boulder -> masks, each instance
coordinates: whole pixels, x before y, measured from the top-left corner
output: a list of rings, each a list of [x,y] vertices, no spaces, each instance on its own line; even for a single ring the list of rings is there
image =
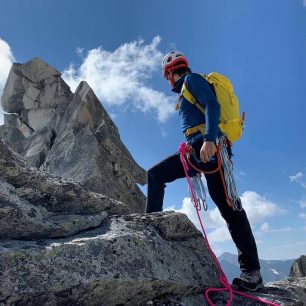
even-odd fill
[[[26,241],[6,240],[0,242],[0,269],[2,276],[0,282],[1,302],[5,301],[5,305],[11,305],[15,303],[22,305],[134,305],[141,305],[153,298],[170,294],[193,295],[202,291],[209,286],[219,286],[216,267],[210,259],[202,236],[185,215],[171,212],[146,215],[135,214],[124,216],[115,216],[107,218],[98,228],[75,235],[71,238],[49,239],[34,241]],[[164,222],[172,223],[172,227],[164,232]]]

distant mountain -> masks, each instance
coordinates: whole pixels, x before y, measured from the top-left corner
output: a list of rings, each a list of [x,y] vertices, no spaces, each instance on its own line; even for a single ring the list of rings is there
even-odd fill
[[[264,260],[260,259],[261,271],[262,276],[265,283],[284,279],[288,277],[291,267],[295,259],[289,260]],[[230,281],[235,277],[237,277],[240,273],[237,255],[227,252],[226,252],[218,257],[220,263],[226,275]]]

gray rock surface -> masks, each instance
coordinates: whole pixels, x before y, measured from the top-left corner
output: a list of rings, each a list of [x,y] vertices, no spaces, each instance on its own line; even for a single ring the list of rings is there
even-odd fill
[[[26,164],[22,158],[6,146],[0,139],[0,239],[8,238],[15,239],[29,239],[68,236],[89,228],[97,227],[110,214],[123,214],[128,212],[128,208],[124,203],[113,200],[105,196],[86,190],[77,184],[65,181],[62,179],[53,177],[48,174]]]
[[[76,182],[93,191],[107,195],[111,198],[128,203],[129,212],[144,212],[145,198],[136,183],[144,185],[146,181],[146,173],[135,161],[122,142],[117,128],[90,87],[86,82],[81,82],[74,95],[70,90],[58,71],[37,57],[25,64],[13,64],[6,83],[1,100],[2,106],[5,112],[5,124],[0,127],[0,138],[15,151],[24,157],[31,165],[67,180]]]
[[[306,256],[304,255],[301,256],[295,261],[290,271],[289,277],[290,276],[291,278],[298,277],[306,277]]]
[[[178,213],[169,212],[147,215],[134,214],[125,216],[115,216],[107,218],[98,228],[71,237],[54,240],[31,241],[1,240],[0,245],[0,269],[2,276],[0,283],[1,296],[0,301],[5,305],[11,305],[15,303],[21,305],[141,305],[153,298],[170,294],[193,295],[202,291],[209,286],[219,286],[216,274],[216,267],[211,260],[204,243],[202,236],[185,215]]]

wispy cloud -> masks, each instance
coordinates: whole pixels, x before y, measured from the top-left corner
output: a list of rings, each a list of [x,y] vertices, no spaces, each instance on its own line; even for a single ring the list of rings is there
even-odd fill
[[[298,172],[296,175],[290,176],[289,177],[289,178],[291,182],[294,181],[301,179],[303,176],[302,172]]]
[[[306,200],[304,199],[303,199],[299,201],[299,204],[301,208],[306,208]]]
[[[299,217],[306,220],[306,213],[299,213]]]
[[[306,7],[306,0],[303,0],[303,6]]]
[[[306,242],[304,241],[300,241],[290,244],[284,244],[273,247],[271,248],[273,249],[277,249],[290,248],[294,248],[300,246],[306,246]],[[300,253],[302,254],[306,253],[304,252],[304,251]]]
[[[167,131],[163,128],[161,128],[161,134],[163,138],[166,138],[167,136]]]
[[[235,174],[235,178],[237,182],[240,182],[244,184],[245,182],[245,178],[247,175],[247,173],[245,171],[241,170],[239,172],[238,170]]]
[[[295,182],[302,186],[304,188],[306,188],[306,183],[303,179],[304,176],[302,172],[298,172],[296,175],[290,176],[289,177],[289,178],[291,182]]]
[[[165,122],[174,111],[175,96],[168,96],[161,92],[154,89],[148,85],[148,80],[152,79],[154,72],[160,74],[162,54],[158,49],[161,38],[157,35],[150,44],[146,44],[141,40],[125,43],[112,52],[104,50],[102,47],[90,50],[83,58],[84,49],[78,48],[77,53],[81,55],[83,62],[78,68],[72,64],[63,72],[63,78],[74,91],[81,80],[87,81],[102,102],[110,106],[121,106],[128,107],[139,110],[143,112],[153,111],[157,113],[157,117],[160,122]]]
[[[273,246],[272,244],[268,249],[267,247],[270,260],[271,259],[276,259],[285,260],[291,258],[291,259],[298,258],[300,255],[305,254],[306,243],[304,239],[300,241],[294,242],[290,244],[280,244]]]
[[[239,175],[245,177],[246,175],[246,171],[245,173],[242,169],[239,173]]]
[[[260,230],[263,232],[268,232],[269,230],[269,224],[266,222],[264,223],[260,226]]]
[[[292,228],[290,227],[285,227],[281,228],[271,229],[268,223],[269,222],[264,222],[264,223],[260,225],[260,232],[256,234],[272,233],[287,232],[288,232],[292,230]]]

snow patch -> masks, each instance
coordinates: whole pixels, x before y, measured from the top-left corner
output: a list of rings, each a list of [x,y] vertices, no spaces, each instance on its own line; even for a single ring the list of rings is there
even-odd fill
[[[271,271],[275,274],[279,275],[280,273],[274,269],[270,268]]]

